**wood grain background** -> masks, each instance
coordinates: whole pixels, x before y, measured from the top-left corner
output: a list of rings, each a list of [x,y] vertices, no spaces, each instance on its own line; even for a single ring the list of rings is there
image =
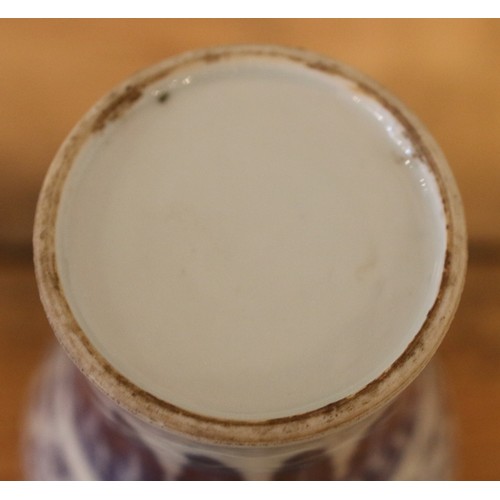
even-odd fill
[[[500,22],[496,20],[90,20],[1,20],[0,24],[0,479],[21,479],[19,439],[29,380],[53,337],[38,300],[31,261],[31,236],[34,207],[43,176],[59,144],[82,114],[105,92],[135,71],[179,52],[214,45],[241,43],[268,43],[303,47],[333,57],[363,71],[387,87],[421,118],[441,145],[455,173],[464,200],[470,238],[470,260],[467,284],[459,312],[440,352],[458,422],[458,479],[500,479],[500,169]]]

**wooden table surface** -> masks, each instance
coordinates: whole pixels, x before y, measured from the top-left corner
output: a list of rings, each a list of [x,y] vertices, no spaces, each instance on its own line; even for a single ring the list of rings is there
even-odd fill
[[[303,47],[328,55],[360,69],[390,89],[420,117],[443,148],[454,171],[463,196],[471,241],[468,277],[462,301],[454,323],[440,351],[458,423],[458,480],[500,480],[500,147],[500,21],[489,20],[0,20],[0,415],[0,480],[21,479],[19,440],[29,381],[53,337],[39,302],[32,269],[30,240],[35,202],[44,173],[59,144],[79,117],[106,91],[133,72],[179,52],[206,46],[240,43],[268,43]]]

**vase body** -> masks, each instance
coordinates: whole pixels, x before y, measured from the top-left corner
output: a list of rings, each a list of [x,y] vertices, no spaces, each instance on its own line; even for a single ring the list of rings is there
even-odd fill
[[[37,380],[26,431],[26,475],[33,480],[417,480],[450,479],[452,472],[452,435],[439,376],[431,361],[454,316],[463,286],[466,266],[466,232],[460,196],[442,152],[424,127],[397,99],[363,75],[336,62],[305,51],[269,46],[243,46],[202,50],[182,55],[136,74],[99,101],[70,133],[51,165],[40,195],[34,230],[34,262],[42,303],[60,344],[46,361]],[[243,101],[252,133],[238,135],[248,154],[235,147],[219,179],[215,171],[232,143],[223,132],[210,137],[202,126],[199,141],[193,141],[189,130],[182,133],[178,155],[164,149],[164,127],[130,125],[141,113],[163,119],[185,101],[189,88],[209,75],[215,79],[238,74],[236,109]],[[294,126],[284,129],[275,152],[271,147],[276,128],[266,123],[267,105],[256,111],[239,89],[249,86],[248,70],[253,67],[261,88],[272,73],[284,94],[273,90],[269,104],[280,127],[289,126],[286,112],[290,103],[308,104],[293,114],[301,124],[307,111],[311,125],[321,124],[306,143]],[[339,110],[362,103],[369,115],[348,114],[356,127],[341,121],[332,126],[329,106],[323,127],[315,94],[290,91],[296,87],[282,84],[292,73],[297,81],[314,77],[315,93],[331,83],[326,101]],[[180,207],[166,205],[179,194],[174,187],[166,196],[165,163],[186,155],[179,170]],[[313,177],[310,168],[314,156],[328,149],[335,131],[349,131]],[[408,198],[404,186],[418,199],[406,223],[392,223]],[[395,205],[386,216],[386,185],[380,176],[389,163],[396,171],[388,180]],[[290,143],[300,144],[297,166],[280,171],[292,156]],[[275,205],[275,199],[290,178],[294,178],[288,197]],[[337,179],[351,178],[354,166],[358,174],[347,190],[337,187]],[[384,225],[380,231],[370,227],[365,218],[373,212]],[[210,98],[200,100],[213,121],[218,115]],[[133,197],[142,189],[145,208],[121,218],[137,208]],[[328,216],[337,213],[347,236],[342,237]],[[198,143],[205,143],[210,162],[201,154],[190,155]],[[199,190],[210,201],[191,212]],[[241,158],[266,166],[257,176]],[[305,270],[318,259],[325,259],[326,265],[314,272]],[[377,130],[357,135],[375,116]],[[344,165],[339,178],[326,175],[334,165]],[[232,105],[221,130],[232,130]],[[236,220],[231,219],[239,201],[235,191],[245,198]],[[282,234],[282,224],[289,216],[294,229]],[[409,239],[394,229],[416,227]],[[113,205],[117,187],[125,185],[118,206]],[[269,211],[256,212],[265,193]],[[419,298],[398,309],[398,298]],[[360,203],[375,191],[375,205]],[[347,309],[343,323],[329,323]],[[365,179],[365,166],[380,165]],[[199,168],[190,176],[186,171],[193,161]],[[361,249],[363,258],[351,259],[352,251]],[[344,200],[347,204],[322,206],[332,200]],[[378,233],[375,245],[363,236]],[[221,243],[212,243],[212,233],[220,235]],[[149,171],[159,174],[143,184]],[[221,192],[229,196],[219,207]],[[325,315],[320,328],[317,311]],[[157,272],[173,264],[172,272]],[[430,244],[419,252],[422,239]],[[121,182],[115,174],[127,171]],[[198,116],[198,106],[187,116]],[[153,168],[141,168],[151,159]],[[288,283],[296,273],[300,281]],[[329,101],[340,94],[343,101]]]
[[[208,445],[189,438],[178,436],[140,420],[103,395],[86,380],[59,347],[55,347],[40,372],[29,415],[25,448],[25,466],[27,478],[35,480],[445,480],[453,478],[453,427],[447,410],[446,397],[438,370],[432,364],[394,401],[371,417],[341,432],[332,432],[309,441],[285,446],[269,447]]]

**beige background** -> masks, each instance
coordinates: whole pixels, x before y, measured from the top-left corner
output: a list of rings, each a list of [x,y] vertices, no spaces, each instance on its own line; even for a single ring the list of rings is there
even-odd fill
[[[28,380],[52,336],[37,297],[31,262],[30,239],[36,197],[45,172],[59,144],[81,115],[106,91],[133,72],[178,52],[206,46],[237,43],[271,43],[303,47],[336,58],[361,70],[390,89],[418,115],[440,143],[454,171],[465,202],[470,238],[470,266],[464,298],[453,326],[440,352],[448,380],[458,423],[458,477],[462,479],[500,479],[500,369],[500,78],[500,22],[496,20],[9,20],[0,21],[0,479],[20,479],[19,433]]]

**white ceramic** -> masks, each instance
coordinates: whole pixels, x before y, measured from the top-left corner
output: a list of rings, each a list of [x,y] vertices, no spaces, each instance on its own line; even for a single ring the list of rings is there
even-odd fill
[[[348,438],[357,442],[429,362],[452,320],[462,289],[466,262],[465,228],[459,194],[442,153],[417,119],[395,98],[356,71],[312,53],[279,47],[242,46],[211,49],[184,54],[136,74],[99,102],[73,130],[51,165],[40,197],[34,233],[36,271],[42,300],[60,344],[90,382],[99,389],[101,406],[117,404],[144,434],[144,423],[167,437],[165,446],[179,438],[185,447],[208,447],[213,458],[217,447],[230,448],[231,464],[243,476],[255,468],[276,474],[276,454],[282,463],[325,440],[324,450],[335,450]]]

